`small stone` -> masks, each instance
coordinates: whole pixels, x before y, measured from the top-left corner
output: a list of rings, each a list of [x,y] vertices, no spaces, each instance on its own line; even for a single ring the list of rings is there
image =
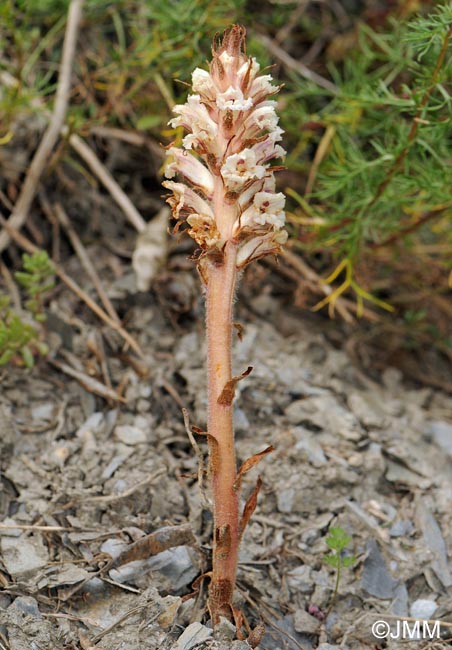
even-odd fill
[[[364,569],[361,581],[361,588],[369,594],[377,598],[386,599],[393,598],[398,582],[390,574],[388,570],[383,556],[376,541],[371,539],[367,545],[368,555],[364,562]]]
[[[389,533],[391,537],[399,537],[409,535],[413,532],[414,528],[413,523],[409,520],[401,520],[394,523],[392,527],[390,528]]]
[[[431,619],[438,606],[434,600],[422,599],[418,599],[411,604],[410,611],[410,616],[418,620],[426,620]]]
[[[427,431],[431,436],[437,445],[445,452],[452,457],[452,424],[444,421],[431,421]]]
[[[86,432],[97,433],[100,429],[104,421],[104,416],[102,412],[93,412],[79,428],[76,433],[76,437],[83,439]]]
[[[408,617],[408,593],[406,585],[403,583],[396,587],[394,594],[394,598],[391,604],[390,609],[391,614],[401,617]]]
[[[8,537],[1,537],[1,549],[4,563],[8,573],[14,577],[24,577],[46,566],[49,560],[48,551],[41,538],[36,536],[30,537],[22,535],[18,538]]]
[[[303,593],[311,593],[314,587],[313,582],[311,575],[311,567],[304,565],[294,568],[287,573],[287,578],[288,586],[295,591]]]
[[[320,626],[320,621],[316,618],[307,612],[303,610],[296,610],[293,615],[294,627],[297,632],[308,634],[317,634],[319,630]]]
[[[224,617],[220,615],[220,621],[215,629],[215,639],[221,641],[227,641],[231,642],[234,640],[236,633],[236,629],[234,625]]]
[[[44,403],[35,405],[31,409],[31,415],[33,420],[47,421],[51,421],[53,416],[54,410],[54,404],[50,402],[51,403]]]
[[[43,617],[38,607],[38,602],[33,598],[29,596],[18,596],[13,602],[7,610],[17,610],[27,615],[35,618],[42,619]]]
[[[357,454],[352,454],[347,460],[348,464],[352,467],[360,467],[362,466],[364,461],[363,460],[362,454],[356,453]]]
[[[361,423],[365,426],[371,428],[383,428],[388,425],[388,420],[380,405],[378,400],[370,394],[364,393],[353,393],[348,396],[348,404],[351,410]]]
[[[327,460],[323,450],[320,444],[313,433],[301,427],[294,427],[293,432],[298,439],[297,443],[295,445],[295,450],[302,450],[306,452],[309,463],[315,467],[319,467],[326,464]]]
[[[277,507],[280,513],[290,513],[293,508],[294,499],[295,495],[295,490],[292,488],[288,488],[280,491],[277,495]]]
[[[114,433],[115,437],[122,442],[127,445],[132,446],[147,442],[147,437],[146,433],[142,429],[135,426],[129,425],[120,425],[115,428]]]
[[[187,627],[174,645],[171,650],[190,650],[201,645],[205,641],[213,635],[213,631],[205,626],[198,622],[194,622]]]

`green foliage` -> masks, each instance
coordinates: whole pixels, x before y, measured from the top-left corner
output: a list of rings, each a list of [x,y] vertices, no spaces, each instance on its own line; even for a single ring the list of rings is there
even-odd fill
[[[343,556],[343,552],[353,539],[340,527],[331,527],[329,530],[329,535],[325,540],[326,544],[333,552],[326,556],[324,558],[325,563],[337,569],[344,567],[350,567],[356,562],[356,558],[353,556]]]
[[[53,266],[45,251],[39,251],[30,256],[24,253],[23,260],[24,271],[14,274],[30,298],[24,304],[29,313],[22,318],[10,307],[10,301],[8,297],[0,294],[0,367],[21,357],[24,364],[27,368],[33,368],[35,361],[34,357],[36,353],[44,357],[49,351],[47,344],[40,340],[42,329],[39,324],[47,320],[42,306],[46,293],[55,286]],[[33,324],[28,322],[28,317],[32,317]]]
[[[321,167],[314,198],[321,204],[326,223],[319,232],[320,240],[348,257],[357,257],[364,252],[366,245],[378,243],[424,213],[450,203],[450,188],[445,179],[452,176],[452,162],[450,137],[452,100],[445,83],[450,77],[451,59],[450,47],[439,71],[436,67],[447,33],[446,18],[451,9],[438,12],[434,20],[443,27],[437,29],[435,37],[425,33],[423,41],[419,34],[430,20],[418,19],[406,25],[399,25],[387,35],[375,34],[366,26],[361,26],[359,58],[350,57],[345,63],[341,79],[337,79],[341,89],[340,94],[328,106],[324,113],[325,124],[334,126],[335,132],[329,153]],[[412,33],[418,34],[426,60],[422,67],[417,63],[412,45]]]
[[[30,311],[36,321],[43,323],[46,319],[42,303],[44,295],[54,288],[55,284],[54,269],[53,264],[49,258],[47,252],[43,250],[30,255],[24,254],[22,259],[24,271],[15,273],[16,279],[25,290],[29,298],[25,303],[26,309]]]
[[[352,567],[356,562],[356,558],[352,555],[347,556],[343,553],[353,539],[347,534],[343,528],[339,527],[329,527],[329,535],[325,540],[326,544],[333,551],[323,558],[324,562],[336,570],[336,579],[333,594],[326,615],[328,616],[333,606],[336,599],[340,583],[342,569]]]
[[[8,298],[4,296],[0,296],[0,366],[7,365],[17,354],[21,355],[25,365],[29,368],[33,366],[34,362],[32,353],[28,344],[32,342],[37,337],[37,330],[32,326],[22,321],[18,315],[13,310],[9,309],[9,302]]]

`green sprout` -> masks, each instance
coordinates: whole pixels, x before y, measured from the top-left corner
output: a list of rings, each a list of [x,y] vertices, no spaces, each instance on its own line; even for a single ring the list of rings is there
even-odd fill
[[[326,545],[330,548],[332,552],[323,558],[324,562],[336,570],[336,579],[333,594],[328,608],[325,617],[326,619],[329,615],[336,600],[340,583],[342,568],[350,568],[355,564],[356,560],[355,556],[351,555],[345,555],[344,551],[350,543],[352,539],[342,527],[330,527],[329,532],[329,536],[325,539]]]
[[[34,319],[38,322],[45,322],[46,318],[43,307],[43,296],[55,287],[54,269],[53,264],[49,258],[45,250],[36,252],[31,255],[23,254],[23,263],[24,271],[15,273],[16,278],[28,295],[28,299],[25,303],[25,308],[32,313]]]
[[[29,369],[34,366],[36,353],[44,357],[49,351],[48,345],[39,339],[43,331],[38,325],[45,322],[44,299],[47,293],[55,286],[54,271],[53,265],[45,251],[39,251],[31,255],[23,254],[23,271],[14,274],[20,285],[24,288],[28,298],[25,304],[28,315],[32,317],[32,322],[27,322],[27,313],[22,319],[10,306],[10,300],[8,296],[0,295],[0,367],[16,361],[18,357],[22,358],[23,364]]]

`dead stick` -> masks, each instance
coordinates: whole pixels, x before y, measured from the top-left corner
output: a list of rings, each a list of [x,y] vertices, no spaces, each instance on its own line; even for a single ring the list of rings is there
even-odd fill
[[[139,233],[146,229],[146,223],[130,199],[114,179],[110,173],[98,158],[92,149],[76,134],[72,134],[69,138],[69,143],[78,154],[90,168],[109,192],[116,203],[120,206],[128,220],[131,224]]]
[[[114,321],[120,323],[119,317],[104,289],[98,274],[86,250],[71,223],[62,205],[58,202],[54,207],[57,219],[64,229],[83,267],[93,283],[94,286],[105,309]]]
[[[71,74],[79,26],[82,14],[83,0],[71,0],[69,8],[57,89],[54,108],[51,120],[37,149],[29,168],[20,194],[9,220],[10,226],[20,231],[27,218],[32,203],[36,194],[40,178],[45,169],[51,152],[57,140],[65,118],[69,96]],[[11,240],[10,234],[5,230],[0,233],[0,253],[8,246]]]
[[[128,332],[120,325],[110,318],[110,316],[81,289],[74,280],[67,275],[58,265],[54,263],[55,272],[62,281],[100,318],[108,325],[118,332],[121,336],[138,355],[143,356],[142,350],[138,344]],[[13,228],[7,220],[0,214],[0,222],[11,237],[19,246],[31,254],[36,253],[39,249],[23,235]]]

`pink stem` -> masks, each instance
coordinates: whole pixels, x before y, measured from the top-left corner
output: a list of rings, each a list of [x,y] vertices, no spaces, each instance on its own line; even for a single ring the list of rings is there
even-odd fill
[[[232,309],[237,272],[236,268],[237,246],[233,241],[227,241],[224,251],[224,256],[221,262],[209,261],[207,267],[206,316],[208,355],[208,420],[210,471],[213,490],[214,512],[213,565],[212,577],[209,589],[209,608],[214,626],[218,623],[220,615],[231,618],[232,599],[236,576],[239,541],[239,495],[234,486],[237,475],[234,441],[232,400],[219,399],[225,387],[231,380]]]

